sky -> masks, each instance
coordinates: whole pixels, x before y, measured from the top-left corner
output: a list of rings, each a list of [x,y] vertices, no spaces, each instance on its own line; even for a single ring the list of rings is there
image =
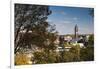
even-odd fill
[[[57,6],[51,6],[49,7],[52,12],[53,13],[49,15],[47,21],[52,25],[56,24],[54,25],[56,25],[56,30],[59,32],[57,33],[61,35],[70,34],[74,34],[74,28],[76,24],[77,24],[79,32],[78,30],[79,35],[80,34],[90,34],[94,32],[94,27],[93,18],[90,14],[89,16],[89,10],[92,8],[88,8],[76,7],[71,7]]]

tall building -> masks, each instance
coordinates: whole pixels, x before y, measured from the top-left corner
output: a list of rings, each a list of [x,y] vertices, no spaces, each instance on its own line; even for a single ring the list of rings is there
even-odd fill
[[[74,30],[75,34],[74,38],[75,37],[76,40],[78,37],[78,27],[76,23]]]

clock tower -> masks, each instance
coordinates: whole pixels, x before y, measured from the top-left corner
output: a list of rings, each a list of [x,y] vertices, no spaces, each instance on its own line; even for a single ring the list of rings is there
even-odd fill
[[[76,23],[74,30],[75,34],[74,38],[75,37],[76,40],[78,37],[78,27]]]

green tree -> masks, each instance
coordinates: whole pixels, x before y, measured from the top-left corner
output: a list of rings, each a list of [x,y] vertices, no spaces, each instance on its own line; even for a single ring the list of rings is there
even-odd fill
[[[80,53],[81,55],[80,54],[81,61],[93,61],[94,59],[94,47],[91,47],[89,46],[85,48],[82,48]]]
[[[31,48],[32,45],[33,47],[32,43],[33,43],[38,46],[40,46],[40,43],[37,42],[39,42],[43,43],[45,39],[44,39],[48,26],[50,26],[46,20],[49,14],[50,16],[51,12],[52,11],[50,11],[48,6],[33,5],[25,4],[15,4],[15,41],[14,39],[15,44],[15,48],[14,50],[16,55],[17,52],[22,50],[26,48],[27,50],[27,48]],[[28,33],[31,31],[33,33]]]
[[[27,49],[31,49],[33,52],[33,48],[34,48],[34,52],[33,53],[34,57],[32,57],[32,62],[35,63],[33,62],[38,63],[47,63],[56,62],[56,58],[53,53],[56,48],[55,44],[54,43],[55,39],[56,41],[56,36],[55,25],[50,25],[47,21],[48,15],[52,14],[51,13],[51,9],[50,11],[48,6],[33,5],[23,4],[15,4],[15,55],[17,52],[21,52],[25,53],[23,52],[27,50]],[[38,48],[40,52],[36,51],[35,47],[36,48]]]
[[[89,39],[88,43],[89,41],[89,46],[93,46],[94,44],[94,35],[90,35]]]
[[[48,55],[48,53],[44,51],[41,51],[41,52],[34,52],[33,54],[34,54],[34,57],[32,58],[33,64],[56,63],[57,62],[57,56],[58,56],[56,52],[50,52],[49,55]],[[48,56],[50,56],[48,57]]]

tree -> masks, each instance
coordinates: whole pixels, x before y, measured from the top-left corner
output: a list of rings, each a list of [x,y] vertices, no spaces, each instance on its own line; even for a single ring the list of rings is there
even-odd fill
[[[81,48],[80,55],[81,61],[93,61],[94,59],[94,47],[89,46],[85,48]]]
[[[90,46],[93,46],[94,44],[94,35],[92,35],[94,34],[90,35],[89,40],[90,41],[88,41]]]
[[[50,51],[49,56],[48,58],[48,53],[43,51],[41,52],[34,52],[34,57],[32,59],[33,63],[36,64],[42,64],[46,63],[44,64],[49,63],[53,63],[57,62],[56,55],[57,57],[57,54],[53,52],[51,52]]]
[[[15,4],[15,38],[14,42],[15,44],[15,48],[14,50],[16,55],[17,52],[26,48],[27,50],[27,48],[31,48],[31,46],[34,46],[31,44],[35,44],[37,46],[41,45],[39,44],[41,43],[37,43],[37,41],[42,43],[46,40],[44,39],[48,26],[51,26],[47,23],[49,22],[46,22],[47,16],[51,14],[51,11],[50,11],[48,6],[33,5],[25,4]],[[30,33],[31,32],[33,33]],[[37,40],[38,39],[40,40]]]

